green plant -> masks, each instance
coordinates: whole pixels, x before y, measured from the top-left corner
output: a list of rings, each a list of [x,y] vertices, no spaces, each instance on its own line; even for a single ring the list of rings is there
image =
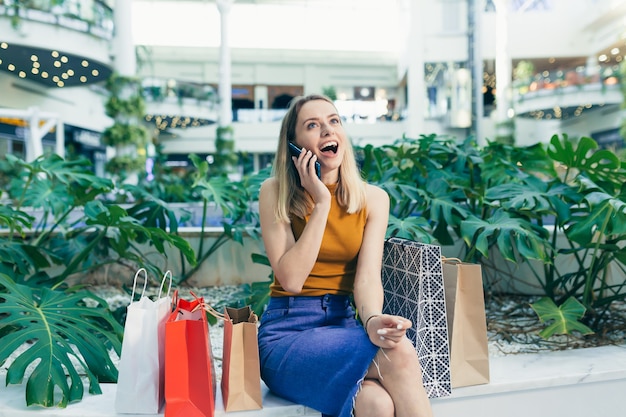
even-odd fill
[[[547,339],[556,334],[570,334],[573,332],[578,332],[583,335],[594,333],[590,328],[579,322],[584,315],[586,310],[584,306],[573,297],[568,298],[561,306],[557,306],[552,299],[545,297],[530,305],[543,323],[550,323],[551,324],[540,332],[540,336]]]
[[[121,123],[117,123],[105,129],[102,135],[102,140],[104,144],[108,146],[131,145],[136,145],[140,147],[145,147],[148,142],[148,135],[146,130],[141,126]]]
[[[448,138],[431,135],[413,139],[404,138],[391,145],[374,148],[370,146],[357,150],[361,157],[364,176],[388,191],[391,202],[391,213],[388,233],[425,241],[448,245],[460,239],[464,242],[462,256],[466,261],[482,263],[487,287],[509,272],[498,269],[498,256],[513,264],[526,264],[545,294],[557,305],[562,305],[573,296],[580,301],[587,311],[582,321],[595,330],[600,329],[613,301],[626,299],[626,283],[616,277],[626,275],[626,233],[625,172],[617,155],[607,150],[597,150],[597,145],[591,138],[581,138],[576,147],[565,135],[562,139],[555,135],[548,146],[540,144],[526,147],[494,142],[480,148],[470,139],[460,143]],[[563,270],[563,263],[570,267],[575,266],[574,270]],[[565,245],[558,242],[565,238]]]
[[[520,60],[514,69],[513,73],[514,79],[524,81],[529,80],[533,76],[534,72],[534,64],[530,61],[524,60]]]
[[[44,287],[35,287],[18,284],[7,275],[0,273],[0,357],[0,364],[4,363],[14,351],[23,346],[28,347],[15,357],[7,369],[6,384],[23,384],[28,365],[34,365],[27,378],[25,395],[27,405],[56,406],[63,407],[82,398],[84,389],[81,374],[86,375],[89,385],[89,393],[100,394],[99,382],[114,382],[117,378],[117,370],[110,357],[109,350],[114,350],[119,356],[121,349],[121,336],[124,330],[114,319],[106,307],[106,302],[87,291],[79,290],[58,291]],[[72,358],[78,362],[79,368],[74,364]],[[95,304],[97,308],[88,304]]]
[[[216,151],[214,157],[214,161],[211,167],[214,175],[232,174],[234,171],[239,158],[235,151],[234,130],[232,126],[219,126],[216,130],[216,134],[215,147]]]
[[[334,86],[327,86],[322,89],[322,93],[330,99],[333,100],[337,100],[337,95],[336,90]]]
[[[168,231],[164,223],[142,216],[146,206],[132,207],[128,211],[116,204],[108,203],[105,197],[115,190],[110,180],[97,177],[89,169],[91,164],[85,160],[67,161],[56,155],[43,156],[32,162],[26,162],[8,154],[3,169],[14,174],[7,191],[8,201],[0,206],[0,226],[6,227],[0,238],[0,365],[18,348],[28,343],[33,345],[14,358],[7,375],[7,383],[22,383],[27,367],[35,366],[26,383],[26,399],[28,404],[64,406],[83,397],[83,388],[79,375],[84,372],[89,380],[90,392],[99,393],[98,381],[114,381],[117,374],[109,359],[109,350],[119,353],[121,336],[120,325],[115,322],[105,302],[86,290],[72,284],[71,278],[80,282],[81,277],[108,264],[121,263],[132,269],[143,266],[154,276],[162,276],[161,268],[145,256],[146,247],[153,247],[159,255],[165,256],[167,246],[177,248],[189,264],[195,264],[195,255],[187,241]],[[176,230],[177,218],[168,215],[170,228]],[[153,202],[154,215],[162,213],[155,209],[159,202]],[[69,358],[79,361],[76,367]],[[69,374],[69,387],[65,373]]]
[[[142,95],[142,89],[140,80],[133,77],[125,77],[113,72],[106,82],[106,88],[110,94],[105,106],[106,114],[113,119],[114,123],[103,132],[103,143],[116,148],[116,155],[108,161],[106,167],[107,171],[117,176],[123,180],[141,170],[145,163],[146,153],[146,145],[150,139],[150,135],[147,129],[142,123],[145,114],[145,102]]]
[[[200,239],[196,250],[197,264],[188,269],[184,268],[181,274],[180,282],[186,281],[199,269],[200,265],[216,252],[225,243],[232,241],[242,244],[244,236],[249,236],[258,240],[258,215],[254,206],[258,193],[260,182],[268,176],[268,170],[262,171],[241,181],[231,181],[225,175],[219,176],[209,176],[209,166],[207,161],[201,159],[196,155],[189,155],[196,169],[193,175],[193,181],[192,188],[202,202],[203,206],[200,228]],[[223,230],[207,249],[205,246],[205,238],[207,234],[207,217],[214,207],[218,209]]]

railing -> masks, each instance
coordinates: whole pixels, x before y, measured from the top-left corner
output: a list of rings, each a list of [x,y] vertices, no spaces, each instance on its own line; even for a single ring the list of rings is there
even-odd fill
[[[592,69],[584,66],[580,66],[572,69],[547,71],[536,74],[531,78],[524,80],[516,80],[513,84],[515,94],[519,99],[528,94],[539,93],[546,90],[552,90],[575,87],[583,88],[584,86],[596,84],[604,86],[609,86],[619,84],[620,80],[619,64],[615,64],[610,66],[598,66],[598,68]]]
[[[85,32],[104,39],[112,39],[114,27],[113,9],[103,0],[0,0],[0,15],[10,16],[13,27],[19,27],[21,19],[46,23],[56,25],[81,32]]]
[[[336,100],[335,105],[344,122],[346,123],[369,124],[384,121],[396,121],[403,120],[401,114],[388,111],[386,107],[386,101],[340,100]],[[233,112],[233,120],[237,122],[246,123],[271,122],[280,121],[286,113],[287,109],[238,109]]]
[[[207,84],[201,84],[186,82],[182,82],[169,79],[153,78],[147,78],[142,81],[143,98],[150,102],[170,102],[175,99],[181,104],[193,100],[200,102],[207,102],[211,103],[211,107],[215,106],[217,100],[217,96],[213,87]]]
[[[214,87],[208,84],[204,84],[181,81],[170,79],[149,77],[142,81],[142,92],[144,99],[148,102],[162,103],[195,104],[205,106],[214,111],[217,107],[217,93]],[[336,100],[335,104],[346,123],[373,123],[381,121],[398,121],[403,119],[403,115],[386,110],[387,101]],[[233,121],[240,123],[264,123],[281,121],[288,109],[245,109],[233,109]]]

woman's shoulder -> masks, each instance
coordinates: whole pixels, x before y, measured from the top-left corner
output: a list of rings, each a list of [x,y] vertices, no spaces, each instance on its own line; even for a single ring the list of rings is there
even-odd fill
[[[260,192],[277,192],[278,190],[278,180],[274,177],[269,177],[262,182],[260,188]]]
[[[386,191],[380,187],[374,184],[366,183],[366,187],[367,205],[369,212],[373,211],[377,208],[385,209],[387,212],[389,204],[389,197]]]
[[[380,187],[376,185],[368,183],[366,183],[366,192],[368,199],[372,198],[377,199],[383,198],[384,199],[388,199],[388,195],[386,191]]]

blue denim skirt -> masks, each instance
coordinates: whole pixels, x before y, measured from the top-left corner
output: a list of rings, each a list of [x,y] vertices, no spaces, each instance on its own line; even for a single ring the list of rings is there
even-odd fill
[[[348,417],[352,415],[353,403],[362,381],[378,349],[369,339],[363,328],[357,320],[348,296],[327,295],[316,297],[305,296],[287,297],[272,297],[261,318],[258,336],[262,379],[271,391],[286,399],[315,409],[327,416]]]

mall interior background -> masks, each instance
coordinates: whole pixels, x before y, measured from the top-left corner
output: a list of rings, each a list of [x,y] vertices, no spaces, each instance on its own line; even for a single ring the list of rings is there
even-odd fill
[[[232,124],[236,150],[252,156],[254,170],[269,164],[275,149],[280,120],[290,99],[301,94],[324,93],[333,95],[353,143],[381,145],[423,134],[450,135],[460,140],[473,135],[481,144],[512,133],[518,146],[548,141],[553,134],[593,137],[601,146],[619,148],[625,143],[619,132],[624,118],[618,68],[626,53],[626,0],[208,0],[186,1],[146,0],[0,0],[0,154],[13,154],[30,160],[45,151],[63,154],[68,147],[92,160],[98,173],[115,151],[102,143],[101,134],[112,122],[103,109],[108,95],[102,84],[113,73],[140,77],[147,105],[145,122],[172,165],[187,165],[190,152],[208,158],[215,150],[216,127],[226,120]],[[224,96],[230,98],[228,107],[219,106]],[[39,135],[40,143],[30,139]]]

